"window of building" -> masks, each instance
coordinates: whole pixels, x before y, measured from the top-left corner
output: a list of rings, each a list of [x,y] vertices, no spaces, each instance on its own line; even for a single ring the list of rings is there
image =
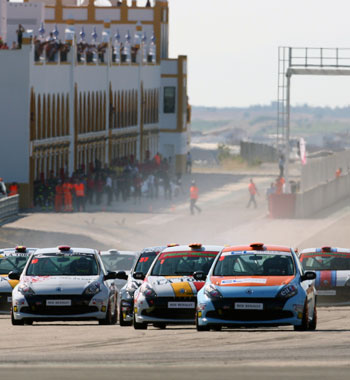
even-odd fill
[[[176,87],[164,87],[164,113],[175,113],[175,108],[176,100],[175,95],[176,97]]]

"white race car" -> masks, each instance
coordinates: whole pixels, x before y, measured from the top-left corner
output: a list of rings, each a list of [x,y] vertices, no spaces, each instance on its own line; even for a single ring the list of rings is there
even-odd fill
[[[7,275],[12,271],[16,271],[21,272],[23,269],[29,257],[37,248],[27,248],[24,246],[18,246],[14,248],[8,248],[0,249],[0,314],[9,314],[11,310],[12,300],[12,291],[14,287],[18,284],[18,280],[10,280]]]
[[[113,280],[117,277],[115,272],[107,272],[97,251],[92,249],[71,248],[67,245],[54,248],[39,249],[30,257],[21,275],[16,271],[10,272],[9,278],[14,280],[19,279],[19,283],[14,289],[12,295],[12,309],[11,316],[13,325],[31,324],[35,321],[76,320],[96,320],[101,324],[115,324],[117,320],[117,290]]]
[[[175,246],[167,248],[160,253],[154,261],[148,272],[142,285],[135,291],[134,298],[134,329],[147,329],[147,324],[153,324],[154,327],[165,328],[167,324],[194,324],[197,302],[197,292],[204,286],[204,281],[194,279],[194,273],[199,272],[207,274],[215,258],[223,247],[197,244],[191,244],[187,246]]]

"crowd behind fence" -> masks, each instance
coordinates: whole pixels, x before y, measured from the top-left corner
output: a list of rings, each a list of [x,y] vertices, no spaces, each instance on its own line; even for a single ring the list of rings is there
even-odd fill
[[[310,190],[316,187],[329,182],[335,179],[339,176],[345,175],[350,172],[350,150],[344,150],[346,151],[339,152],[326,157],[317,158],[309,159],[307,164],[302,167],[301,178],[301,184],[300,188],[302,192]]]
[[[19,195],[15,195],[13,196],[0,198],[0,223],[9,218],[17,215],[19,210]]]

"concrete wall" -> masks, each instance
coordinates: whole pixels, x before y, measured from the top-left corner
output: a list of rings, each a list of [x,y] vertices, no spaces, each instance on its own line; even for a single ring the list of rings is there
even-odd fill
[[[240,146],[240,154],[242,158],[249,162],[254,162],[258,161],[265,162],[277,162],[278,158],[277,152],[275,148],[271,146],[264,144],[249,142],[241,141]]]
[[[14,181],[19,182],[28,183],[29,179],[29,112],[30,79],[29,46],[23,46],[22,50],[0,50],[0,60],[1,64],[0,77],[0,89],[6,89],[6,91],[0,91],[0,113],[1,117],[0,124],[0,164],[1,170],[0,175],[6,182],[10,182]]]
[[[1,36],[3,41],[6,42],[7,40],[7,1],[5,0],[0,0],[0,36]]]
[[[350,173],[335,179],[320,185],[314,188],[304,192],[296,194],[295,218],[307,218],[335,204],[340,201],[349,197],[350,193]]]

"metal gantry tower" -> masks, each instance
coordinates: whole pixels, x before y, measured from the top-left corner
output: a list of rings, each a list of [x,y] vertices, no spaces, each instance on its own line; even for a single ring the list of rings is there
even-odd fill
[[[350,76],[350,48],[316,48],[278,47],[278,75],[277,114],[276,149],[285,154],[285,179],[287,192],[289,192],[289,169],[290,139],[290,110],[291,88],[291,79],[293,75],[311,75],[334,76]]]

